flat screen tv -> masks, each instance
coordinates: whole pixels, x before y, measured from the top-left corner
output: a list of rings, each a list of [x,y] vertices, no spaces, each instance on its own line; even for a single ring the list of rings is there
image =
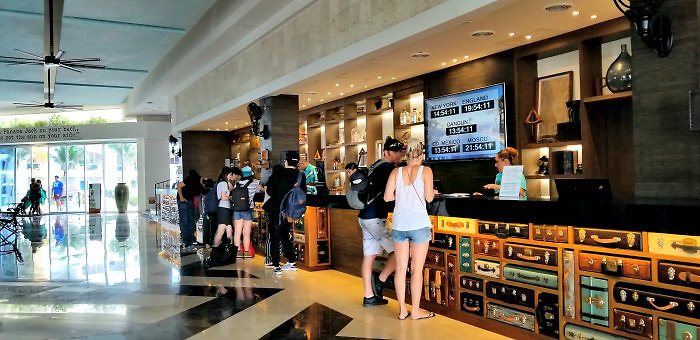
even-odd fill
[[[425,100],[424,109],[426,148],[426,161],[450,161],[493,158],[502,149],[506,147],[506,115],[504,83],[500,83],[485,87]]]

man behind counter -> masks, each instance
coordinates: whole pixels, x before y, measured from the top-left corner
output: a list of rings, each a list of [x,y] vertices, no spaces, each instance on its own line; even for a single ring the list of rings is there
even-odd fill
[[[306,178],[306,182],[307,186],[306,187],[307,193],[313,194],[317,194],[317,190],[313,184],[318,181],[317,169],[316,166],[310,164],[306,159],[301,159],[298,164],[298,170],[303,171]]]

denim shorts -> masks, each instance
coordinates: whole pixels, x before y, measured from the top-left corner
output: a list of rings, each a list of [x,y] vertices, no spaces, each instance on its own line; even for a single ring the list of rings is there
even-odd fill
[[[252,221],[252,208],[251,210],[241,211],[234,211],[234,220],[241,220]]]
[[[217,224],[219,225],[223,224],[224,225],[230,225],[232,224],[231,219],[231,210],[227,208],[222,207],[218,207],[217,210]]]
[[[432,239],[431,227],[421,228],[421,229],[406,231],[392,230],[392,237],[394,242],[401,242],[408,241],[413,244],[420,244],[428,242]]]

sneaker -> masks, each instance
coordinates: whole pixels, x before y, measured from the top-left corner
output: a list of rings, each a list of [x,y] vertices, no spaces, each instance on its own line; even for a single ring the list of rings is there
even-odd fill
[[[297,264],[293,262],[294,263],[288,263],[281,267],[281,270],[286,271],[295,271],[299,268],[295,265]]]
[[[386,305],[388,302],[388,300],[374,296],[370,298],[363,298],[363,306],[366,307],[382,305]]]
[[[271,263],[266,263],[264,265],[266,270],[267,269],[271,269],[276,267]]]
[[[274,270],[273,273],[279,275],[283,274],[282,273],[282,268],[279,266],[275,267],[274,266]]]
[[[381,281],[378,272],[372,272],[371,279],[371,283],[373,290],[374,294],[379,298],[383,298],[383,294],[384,282]]]
[[[251,252],[247,251],[244,251],[243,254],[243,258],[246,259],[254,258],[254,256]]]
[[[242,251],[238,251],[236,257],[238,258],[242,258],[240,259],[244,258],[244,252]]]

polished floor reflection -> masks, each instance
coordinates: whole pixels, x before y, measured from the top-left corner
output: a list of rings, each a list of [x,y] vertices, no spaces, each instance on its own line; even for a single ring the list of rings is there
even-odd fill
[[[207,250],[184,256],[179,255],[177,227],[152,221],[136,213],[123,214],[76,214],[54,215],[22,220],[18,243],[24,262],[12,254],[0,255],[0,339],[213,339],[423,339],[443,336],[459,338],[468,333],[479,339],[503,339],[492,333],[443,317],[417,322],[396,320],[397,304],[392,299],[387,306],[363,308],[361,304],[362,289],[360,278],[331,270],[315,272],[297,271],[276,275],[264,268],[262,257],[239,261],[235,264],[206,270],[201,264]]]

